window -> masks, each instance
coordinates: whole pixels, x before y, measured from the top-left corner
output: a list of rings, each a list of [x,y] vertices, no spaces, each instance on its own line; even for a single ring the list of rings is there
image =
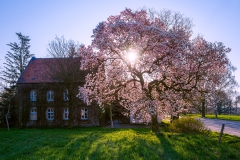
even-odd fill
[[[51,90],[50,89],[47,93],[47,101],[49,102],[54,101],[54,92]]]
[[[68,95],[68,90],[66,89],[63,93],[63,97],[64,101],[68,101],[69,100]]]
[[[37,111],[36,107],[32,108],[30,110],[30,120],[37,120]]]
[[[37,98],[37,95],[36,90],[31,90],[30,93],[30,101],[34,102],[33,101],[35,102]]]
[[[54,110],[52,108],[48,108],[47,111],[47,119],[50,120],[54,120]]]
[[[63,119],[66,120],[70,119],[69,118],[69,108],[65,108],[67,109],[64,109]]]
[[[84,120],[88,119],[88,109],[84,108],[85,109],[81,109],[81,119]]]
[[[79,98],[85,103],[86,103],[86,99],[84,94],[80,91],[80,95]]]

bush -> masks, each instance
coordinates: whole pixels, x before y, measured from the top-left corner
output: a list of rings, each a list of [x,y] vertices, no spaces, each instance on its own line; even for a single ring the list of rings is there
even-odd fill
[[[182,133],[209,133],[210,131],[204,124],[203,122],[202,122],[198,119],[193,118],[189,117],[184,117],[177,120],[174,120],[168,127],[168,128],[171,132]]]

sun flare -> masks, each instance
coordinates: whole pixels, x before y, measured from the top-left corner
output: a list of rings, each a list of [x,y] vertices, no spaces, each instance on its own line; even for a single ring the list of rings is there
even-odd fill
[[[137,53],[134,51],[130,51],[132,52],[129,52],[127,56],[127,60],[133,63],[134,62],[137,60]]]

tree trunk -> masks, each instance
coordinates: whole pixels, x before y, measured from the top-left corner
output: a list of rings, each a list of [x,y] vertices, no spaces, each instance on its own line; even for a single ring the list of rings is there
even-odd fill
[[[202,118],[205,118],[205,98],[202,102]]]
[[[8,116],[8,112],[5,117],[6,117],[6,121],[8,130],[9,132],[9,127]]]
[[[218,117],[217,107],[214,111],[215,115],[215,118],[219,118]]]
[[[114,128],[113,124],[112,113],[112,105],[110,105],[110,118],[111,128]]]
[[[8,119],[10,112],[10,104],[9,102],[8,111],[5,117],[6,117],[6,121],[8,130],[9,132],[9,124]]]
[[[159,126],[157,118],[157,115],[153,115],[151,116],[152,122],[152,132],[159,132]]]
[[[232,104],[230,100],[229,105],[230,111],[230,115],[232,115]]]
[[[100,107],[99,110],[99,122],[101,127],[105,127],[106,126],[105,115],[105,111],[104,113]],[[96,106],[95,105],[95,107],[96,107]]]
[[[174,120],[178,120],[179,118],[179,113],[176,114],[178,115],[173,115],[172,113],[170,122],[171,124]]]

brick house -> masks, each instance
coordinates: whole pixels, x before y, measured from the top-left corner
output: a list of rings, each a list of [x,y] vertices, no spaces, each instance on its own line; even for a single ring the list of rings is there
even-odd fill
[[[17,96],[19,109],[19,127],[62,127],[70,125],[74,127],[91,126],[99,126],[99,109],[96,105],[88,106],[85,104],[83,100],[77,97],[78,91],[78,87],[84,85],[85,74],[79,70],[80,62],[80,58],[37,58],[33,57],[24,71],[17,82],[18,92]]]

